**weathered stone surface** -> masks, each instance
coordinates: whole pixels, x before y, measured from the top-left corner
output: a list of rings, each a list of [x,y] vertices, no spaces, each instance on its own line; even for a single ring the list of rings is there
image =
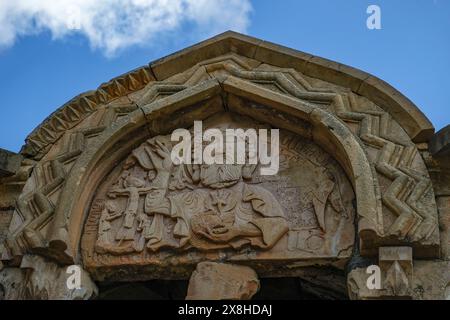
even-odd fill
[[[18,170],[21,164],[23,158],[20,154],[16,154],[14,153],[0,148],[0,178],[14,175]]]
[[[449,300],[450,276],[450,261],[424,261],[416,260],[414,263],[414,277],[412,289],[414,299],[421,300]]]
[[[373,269],[368,267],[366,268],[357,268],[351,271],[347,277],[347,284],[350,298],[354,300],[391,299],[411,299],[413,296],[413,268],[412,251],[410,247],[381,247],[379,250],[379,261],[378,265],[372,265]]]
[[[26,140],[26,144],[22,147],[21,154],[39,159],[48,152],[52,145],[57,141],[65,134],[66,130],[73,128],[85,120],[88,116],[96,113],[101,105],[108,104],[117,99],[121,99],[128,94],[137,91],[141,89],[150,82],[155,80],[150,68],[148,66],[144,66],[117,77],[102,85],[96,90],[83,93],[74,98],[59,108],[29,135]]]
[[[411,298],[417,300],[439,300],[448,299],[448,290],[450,282],[450,261],[422,261],[420,260],[410,261],[410,254],[406,248],[399,249],[383,248],[391,252],[383,252],[383,260],[380,256],[381,274],[382,278],[381,285],[381,289],[370,289],[367,285],[367,281],[372,274],[367,272],[367,268],[358,268],[351,271],[348,276],[347,281],[350,299],[407,299]]]
[[[393,116],[402,126],[402,127],[409,135],[414,142],[427,142],[433,135],[435,130],[433,126],[420,109],[415,106],[410,100],[384,81],[372,75],[365,79],[359,88],[356,92],[366,97],[381,107]],[[394,114],[402,114],[403,120],[401,120]]]
[[[52,262],[50,262],[39,256],[35,255],[28,255],[23,258],[21,268],[4,268],[0,273],[0,287],[3,291],[3,298],[7,300],[27,299],[38,300],[84,300],[92,298],[97,295],[97,288],[88,275],[80,266],[74,266],[79,272],[59,266]],[[79,276],[79,285],[77,279],[72,282],[71,275]],[[77,287],[68,287],[73,284]]]
[[[369,278],[370,274],[367,273],[367,268],[356,268],[351,270],[347,276],[347,281],[348,295],[351,300],[365,300],[380,299],[382,294],[380,289],[371,289],[367,286],[367,282]]]
[[[42,272],[26,267],[29,253],[37,253],[61,265],[82,264],[96,281],[115,280],[187,279],[197,264],[205,261],[246,264],[263,276],[297,276],[308,268],[338,269],[342,274],[349,259],[356,253],[367,259],[379,259],[384,279],[382,293],[364,293],[359,272],[353,270],[348,277],[351,297],[370,298],[431,298],[435,293],[414,294],[413,258],[434,265],[449,259],[450,170],[444,134],[440,133],[428,144],[433,132],[431,124],[409,100],[386,83],[366,73],[341,64],[232,32],[228,32],[113,79],[96,90],[78,96],[56,111],[29,136],[21,153],[25,158],[18,169],[9,169],[13,176],[0,178],[0,259],[9,270],[22,265],[22,272]],[[238,165],[184,166],[171,164],[167,157],[175,144],[168,139],[176,128],[192,129],[195,120],[202,120],[205,128],[278,128],[281,133],[280,172],[266,178],[257,173],[260,166]],[[32,290],[46,293],[42,283],[36,282]],[[68,297],[64,293],[51,297]],[[63,290],[55,287],[50,292]]]
[[[22,299],[25,286],[26,279],[23,270],[16,268],[4,268],[0,270],[0,300],[17,300]]]
[[[256,273],[251,268],[243,266],[209,262],[203,262],[198,264],[190,279],[186,300],[249,300],[259,289],[259,281]]]
[[[381,247],[379,253],[379,263],[383,277],[383,283],[384,295],[396,297],[410,297],[412,294],[411,289],[413,277],[413,266],[412,247]]]
[[[444,196],[437,198],[437,202],[439,210],[439,218],[441,234],[441,256],[443,259],[450,260],[450,195],[448,196]]]
[[[150,67],[142,67],[122,76],[115,78],[95,91],[89,92],[77,97],[59,109],[57,114],[48,119],[27,138],[27,143],[24,147],[22,153],[36,155],[39,151],[55,141],[55,136],[60,138],[60,133],[57,129],[58,119],[65,118],[66,112],[69,116],[70,124],[80,122],[79,113],[89,112],[95,109],[98,103],[108,102],[120,95],[139,90],[146,84],[153,80],[153,74],[160,81],[183,71],[202,61],[232,52],[251,58],[259,59],[263,62],[281,67],[292,68],[313,77],[323,77],[323,80],[344,86],[364,80],[358,93],[371,98],[381,97],[380,101],[383,108],[393,108],[392,113],[396,120],[403,124],[412,138],[417,142],[426,141],[432,136],[434,130],[431,124],[409,100],[390,86],[378,79],[366,73],[317,57],[298,51],[233,32],[227,32],[169,56],[150,63]],[[55,134],[49,135],[46,130],[50,130]]]
[[[392,116],[366,99],[317,79],[313,81],[294,69],[281,69],[266,63],[259,65],[233,52],[198,63],[177,78],[177,82],[149,83],[136,105],[125,98],[106,108],[99,108],[48,150],[31,177],[18,201],[19,205],[12,221],[19,221],[11,229],[7,244],[7,259],[18,259],[23,252],[43,248],[48,244],[47,255],[68,262],[75,261],[81,232],[82,210],[75,208],[77,204],[89,201],[88,182],[92,186],[103,178],[98,173],[108,170],[106,164],[92,164],[108,152],[116,155],[109,162],[119,162],[132,150],[116,151],[112,146],[125,143],[133,131],[143,133],[138,127],[146,125],[149,136],[168,133],[175,127],[189,127],[194,120],[204,119],[222,110],[229,110],[293,132],[305,138],[312,139],[336,159],[349,177],[356,192],[360,194],[356,209],[360,216],[358,229],[361,240],[361,250],[364,255],[377,255],[377,245],[399,245],[411,239],[417,256],[425,258],[439,256],[439,239],[436,207],[428,173],[416,146]],[[125,108],[129,114],[119,118],[107,115]],[[87,171],[96,173],[96,181],[87,178]],[[366,105],[365,110],[356,109],[358,105]],[[133,141],[139,140],[133,133]]]
[[[433,136],[430,142],[430,152],[435,156],[441,157],[444,156],[450,156],[450,125],[442,129]]]
[[[336,161],[312,142],[282,131],[280,141],[280,172],[273,176],[264,176],[260,174],[261,165],[173,165],[169,159],[173,144],[168,136],[158,136],[150,139],[132,152],[106,179],[97,192],[90,213],[83,238],[82,250],[86,267],[94,274],[102,274],[101,270],[107,267],[113,278],[115,268],[119,270],[138,261],[144,272],[147,266],[153,266],[152,275],[176,278],[184,275],[169,267],[176,261],[177,267],[192,267],[202,259],[226,261],[245,261],[249,264],[258,265],[258,270],[270,270],[270,261],[279,262],[294,260],[312,261],[328,259],[330,263],[337,258],[344,259],[349,257],[353,248],[354,194],[350,183]],[[204,122],[204,128],[213,127],[221,130],[259,126],[252,121],[233,120],[233,116],[222,114]]]

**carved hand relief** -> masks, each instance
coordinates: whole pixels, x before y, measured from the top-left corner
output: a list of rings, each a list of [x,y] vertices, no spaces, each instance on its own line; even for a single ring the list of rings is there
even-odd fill
[[[281,131],[280,169],[277,175],[263,176],[257,169],[260,165],[240,164],[172,164],[170,153],[175,143],[170,141],[170,136],[158,136],[147,140],[131,153],[102,183],[92,204],[83,237],[83,252],[88,264],[98,265],[121,264],[129,258],[151,263],[153,258],[163,255],[181,255],[195,252],[214,257],[224,254],[230,259],[296,259],[316,257],[348,257],[353,246],[354,228],[353,190],[343,171],[333,159],[314,143]],[[244,252],[253,252],[252,256],[241,257]]]

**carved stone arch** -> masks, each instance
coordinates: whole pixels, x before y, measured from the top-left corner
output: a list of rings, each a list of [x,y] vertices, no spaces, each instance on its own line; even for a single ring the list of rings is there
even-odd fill
[[[64,249],[68,258],[78,261],[79,243],[88,208],[98,185],[111,168],[140,143],[149,137],[160,134],[165,134],[178,127],[191,127],[193,119],[202,121],[215,113],[228,110],[235,113],[252,117],[259,121],[276,124],[277,128],[286,129],[302,136],[312,139],[326,150],[340,156],[336,159],[342,166],[349,177],[357,196],[358,230],[360,235],[369,240],[383,235],[381,214],[377,210],[380,199],[376,189],[371,167],[366,155],[359,142],[345,125],[333,115],[295,99],[287,97],[266,89],[257,87],[247,82],[230,77],[219,80],[210,80],[142,107],[143,112],[136,110],[107,129],[90,145],[90,151],[83,153],[79,158],[66,179],[66,186],[60,195],[66,200],[56,208],[50,245]],[[245,97],[247,101],[253,100],[264,104],[264,108],[271,108],[282,115],[288,115],[309,126],[308,130],[301,126],[297,127],[284,124],[278,118],[251,112],[242,107],[241,102],[236,101],[237,97]],[[177,112],[183,115],[179,122],[162,130],[158,125],[164,122],[164,116],[170,116],[172,120]],[[229,94],[225,109],[223,102],[223,94]]]
[[[433,171],[426,167],[433,165],[427,143],[433,132],[431,124],[409,100],[380,80],[361,71],[323,59],[238,34],[226,33],[116,78],[93,91],[78,96],[59,109],[29,136],[21,154],[27,159],[21,167],[20,182],[24,187],[14,200],[12,221],[4,245],[0,244],[1,259],[9,265],[19,266],[23,255],[38,254],[63,264],[86,262],[79,252],[85,232],[96,233],[99,215],[91,219],[91,211],[100,188],[114,170],[118,169],[134,150],[138,150],[154,137],[169,135],[175,128],[191,128],[194,120],[208,120],[219,114],[232,114],[277,128],[316,145],[338,163],[352,187],[356,198],[356,228],[359,238],[360,254],[364,257],[378,257],[393,281],[397,275],[406,280],[412,268],[412,258],[438,258],[440,249],[435,189],[429,176]],[[331,260],[347,262],[351,255],[346,253],[344,259],[339,259],[339,254],[327,256]],[[302,261],[296,255],[287,265],[295,269]],[[406,246],[397,252],[381,249],[388,246]],[[326,263],[316,257],[308,256],[310,263]],[[355,275],[352,287],[357,286],[359,281]],[[260,197],[269,196],[261,190]]]
[[[75,261],[79,252],[79,243],[86,216],[86,211],[94,192],[100,181],[112,168],[115,163],[121,160],[143,141],[154,135],[165,133],[149,125],[149,121],[155,113],[155,118],[176,113],[183,113],[183,109],[192,105],[197,105],[199,109],[191,111],[197,112],[195,119],[200,120],[222,110],[222,103],[219,95],[221,88],[218,81],[214,80],[199,85],[155,102],[145,107],[145,113],[140,109],[134,111],[105,130],[91,145],[92,152],[85,152],[78,160],[67,179],[67,187],[60,196],[66,198],[55,211],[54,230],[50,241],[57,243],[65,250],[68,257]],[[180,116],[180,122],[172,125],[174,129],[187,126],[192,120]],[[123,144],[121,148],[116,148],[118,144]],[[101,169],[97,166],[101,162]],[[86,199],[85,203],[79,199]]]

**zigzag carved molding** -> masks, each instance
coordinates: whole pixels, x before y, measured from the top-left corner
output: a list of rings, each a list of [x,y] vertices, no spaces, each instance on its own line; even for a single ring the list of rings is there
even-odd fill
[[[147,85],[150,81],[154,80],[150,68],[143,67],[112,80],[102,85],[96,90],[81,95],[73,99],[61,107],[54,113],[40,126],[27,137],[26,143],[21,152],[26,155],[35,156],[43,149],[57,141],[65,131],[72,128],[78,124],[90,114],[96,110],[100,104],[107,104],[116,99],[123,96],[141,89]]]
[[[23,226],[9,235],[7,246],[11,252],[21,252],[31,248],[45,246],[44,236],[39,232],[51,218],[54,209],[49,197],[63,183],[68,164],[74,161],[83,151],[87,138],[100,133],[104,127],[115,121],[118,114],[125,114],[158,98],[176,93],[201,82],[206,78],[213,78],[224,73],[261,85],[272,83],[283,92],[317,107],[324,108],[336,114],[341,120],[359,124],[358,136],[365,144],[377,150],[376,160],[373,164],[377,172],[392,182],[382,194],[383,204],[393,212],[397,217],[394,223],[387,227],[386,234],[396,236],[401,239],[410,239],[414,241],[424,240],[432,235],[437,225],[435,208],[422,207],[418,204],[429,191],[431,187],[431,181],[427,176],[413,169],[411,165],[418,152],[416,146],[411,142],[405,144],[390,136],[388,130],[393,121],[388,113],[381,111],[356,111],[350,94],[340,94],[327,89],[313,88],[305,78],[294,69],[284,69],[262,66],[255,69],[237,56],[233,54],[203,62],[193,68],[187,78],[181,83],[155,82],[136,104],[128,107],[108,108],[103,120],[103,125],[95,128],[78,130],[70,134],[71,147],[54,159],[46,162],[41,166],[50,168],[52,178],[39,181],[40,188],[30,194],[25,194],[19,198],[17,207],[24,220]],[[81,97],[75,105],[70,104],[65,108],[58,110],[65,116],[53,116],[52,124],[44,125],[37,134],[32,135],[31,140],[34,150],[39,150],[55,142],[68,129],[74,126],[95,110],[98,103],[102,103],[138,89],[150,80],[150,75],[142,70],[130,78],[115,81],[91,97]]]
[[[71,166],[86,148],[88,144],[88,140],[100,134],[108,126],[119,117],[127,114],[138,107],[134,105],[128,106],[119,106],[108,108],[102,116],[99,125],[87,128],[81,128],[66,135],[64,143],[67,147],[53,159],[44,161],[35,168],[32,176],[35,181],[36,188],[29,192],[22,194],[17,201],[16,213],[21,217],[22,222],[18,228],[10,231],[5,244],[6,252],[2,253],[2,259],[9,260],[16,256],[20,256],[25,252],[29,252],[33,250],[46,247],[48,244],[43,229],[51,223],[56,205],[51,201],[50,197],[59,190],[64,185],[65,179],[70,171]]]
[[[351,106],[355,104],[349,96],[340,94],[319,88],[313,88],[304,77],[294,69],[256,70],[251,70],[247,64],[234,55],[223,56],[223,60],[215,59],[198,65],[197,69],[186,82],[190,85],[196,84],[204,78],[203,73],[207,73],[211,78],[214,71],[223,70],[232,75],[256,83],[274,82],[287,93],[301,100],[305,100],[310,103],[318,104],[332,108],[339,118],[344,121],[358,122],[360,126],[359,137],[365,143],[379,150],[374,166],[377,172],[393,181],[382,196],[382,201],[397,217],[394,223],[386,230],[388,235],[392,235],[405,240],[419,241],[430,237],[437,227],[436,210],[419,206],[419,202],[432,186],[430,178],[411,168],[412,162],[416,156],[418,151],[414,143],[404,144],[389,136],[388,130],[393,120],[388,113],[381,111],[354,111]]]

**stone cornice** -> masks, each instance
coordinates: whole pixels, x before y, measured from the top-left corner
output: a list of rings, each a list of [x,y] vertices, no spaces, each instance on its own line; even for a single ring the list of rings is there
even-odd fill
[[[46,153],[48,147],[58,140],[65,131],[75,126],[102,104],[106,104],[120,97],[139,90],[146,86],[150,81],[162,81],[193,66],[201,61],[230,53],[234,53],[272,65],[285,68],[292,68],[308,76],[316,78],[349,88],[354,92],[367,98],[378,105],[390,114],[405,130],[414,142],[428,142],[435,132],[431,123],[421,111],[407,98],[387,83],[369,74],[354,68],[322,58],[237,33],[229,31],[168,56],[152,62],[147,66],[142,67],[120,76],[102,85],[96,90],[81,94],[64,105],[52,114],[27,137],[26,143],[20,152],[25,156],[33,158]]]

